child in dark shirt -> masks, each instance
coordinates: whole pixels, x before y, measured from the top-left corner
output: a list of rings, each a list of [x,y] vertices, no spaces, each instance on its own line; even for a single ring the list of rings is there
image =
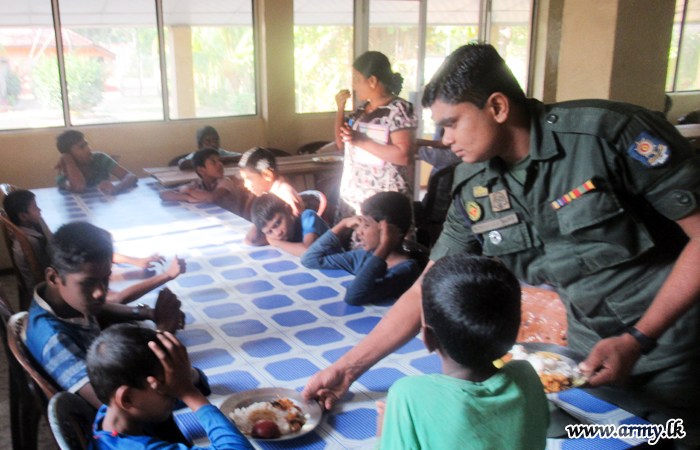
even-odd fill
[[[403,248],[403,240],[411,224],[412,214],[410,201],[405,195],[395,192],[379,192],[362,203],[361,207],[363,215],[344,219],[314,242],[303,255],[302,262],[305,267],[316,269],[342,269],[356,275],[355,280],[348,286],[345,298],[346,302],[353,305],[360,305],[399,297],[411,286],[420,275],[421,268],[418,262],[410,258]],[[348,229],[354,228],[362,248],[347,252],[344,248],[338,236],[345,234]]]
[[[93,450],[142,449],[162,449],[181,450],[198,448],[174,442],[174,436],[165,436],[153,427],[169,418],[178,399],[190,407],[206,431],[211,443],[209,450],[237,449],[252,450],[252,446],[228,418],[195,387],[190,376],[192,369],[186,348],[175,336],[168,332],[160,332],[130,324],[120,324],[108,328],[91,344],[87,357],[87,371],[96,395],[105,404],[99,409],[94,423],[93,436],[89,449]]]
[[[296,256],[301,256],[318,237],[329,230],[329,226],[312,210],[305,210],[300,215],[294,214],[290,206],[274,194],[265,194],[255,199],[251,208],[251,215],[255,227],[260,230],[270,245],[280,248]]]

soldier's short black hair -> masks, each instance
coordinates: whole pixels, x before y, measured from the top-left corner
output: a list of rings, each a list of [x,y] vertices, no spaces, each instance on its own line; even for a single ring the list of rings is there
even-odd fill
[[[265,227],[266,223],[273,219],[277,213],[293,215],[293,213],[289,204],[274,194],[264,194],[254,200],[251,206],[251,219],[254,225],[261,231]]]
[[[104,261],[112,261],[113,255],[113,245],[110,233],[87,222],[74,222],[62,225],[53,236],[49,246],[50,264],[58,273],[64,283],[66,275],[81,272],[85,263],[100,263]]]
[[[158,377],[164,373],[162,364],[156,355],[148,346],[149,341],[155,341],[163,350],[168,352],[157,337],[156,331],[130,323],[124,323],[111,326],[102,331],[89,348],[86,360],[87,370],[90,382],[99,400],[108,405],[113,394],[122,386],[127,386],[143,390],[147,385],[147,378],[151,376]]]
[[[273,152],[265,148],[260,147],[256,147],[244,153],[239,161],[239,167],[245,170],[248,170],[254,173],[260,174],[264,170],[269,170],[275,174],[277,169],[276,162],[276,158]]]
[[[217,131],[214,127],[208,125],[204,126],[197,130],[196,135],[197,147],[201,149],[203,138],[210,136],[214,136],[218,139],[220,139],[219,135]]]
[[[454,51],[442,64],[425,88],[422,100],[423,107],[429,107],[437,100],[454,105],[467,102],[471,103],[481,109],[492,94],[498,92],[508,97],[511,101],[521,105],[525,103],[526,97],[521,87],[504,60],[491,44],[481,43],[472,43],[461,47]]]
[[[396,192],[379,192],[374,195],[366,199],[361,205],[361,210],[364,215],[371,217],[377,222],[384,220],[388,223],[396,226],[405,234],[408,230],[412,222],[412,213],[411,202],[406,195]]]
[[[32,200],[35,200],[35,194],[27,190],[18,190],[12,192],[6,196],[3,202],[3,206],[11,222],[19,227],[21,221],[19,217],[19,213],[27,213]]]
[[[211,148],[204,148],[195,152],[192,159],[192,164],[197,174],[201,179],[201,176],[196,169],[199,167],[205,167],[206,161],[210,156],[215,155],[219,155],[218,150]]]
[[[487,364],[505,355],[516,341],[521,317],[521,290],[518,280],[506,266],[495,260],[464,253],[445,257],[437,261],[424,277],[422,282],[423,310],[426,325],[431,327],[437,337],[441,350],[458,363],[466,367],[473,367]]]
[[[65,154],[70,153],[73,146],[79,142],[84,138],[84,134],[77,130],[67,130],[56,137],[56,143],[58,150],[61,154]]]

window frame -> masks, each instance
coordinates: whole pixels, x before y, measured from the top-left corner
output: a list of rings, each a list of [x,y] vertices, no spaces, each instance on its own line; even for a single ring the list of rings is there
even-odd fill
[[[700,92],[700,87],[696,89],[682,90],[677,89],[679,69],[681,58],[681,53],[683,42],[684,31],[688,10],[688,4],[690,0],[684,0],[678,39],[677,54],[673,75],[673,83],[670,91],[664,91],[668,94],[691,93],[695,93]],[[669,45],[669,50],[673,42],[672,40]],[[675,16],[675,9],[674,14]],[[669,61],[670,63],[670,56]]]

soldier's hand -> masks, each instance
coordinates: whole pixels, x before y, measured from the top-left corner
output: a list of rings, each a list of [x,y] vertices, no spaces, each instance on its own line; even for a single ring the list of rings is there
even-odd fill
[[[629,376],[636,362],[641,355],[641,350],[639,344],[631,335],[625,333],[619,336],[604,339],[597,343],[593,348],[587,359],[579,365],[580,371],[586,376],[588,384],[592,386],[598,386],[608,384],[619,384],[625,381]]]

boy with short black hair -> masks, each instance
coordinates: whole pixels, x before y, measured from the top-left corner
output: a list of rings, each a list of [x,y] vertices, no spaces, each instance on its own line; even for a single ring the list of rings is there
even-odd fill
[[[439,259],[425,275],[422,284],[422,333],[426,349],[437,352],[442,362],[442,374],[411,376],[399,380],[390,388],[386,404],[378,402],[380,416],[378,445],[383,449],[426,448],[445,448],[542,450],[546,445],[546,433],[549,422],[549,410],[542,385],[536,372],[527,361],[511,361],[498,370],[492,362],[507,353],[515,342],[521,318],[521,288],[515,276],[501,263],[485,257],[458,254]]]
[[[222,164],[237,164],[241,157],[241,153],[231,152],[220,148],[220,138],[218,132],[214,127],[207,125],[197,130],[196,135],[197,149],[212,148],[218,151]],[[179,160],[178,165],[181,170],[193,169],[193,162],[192,160],[196,152],[194,152]]]
[[[260,147],[256,147],[244,153],[239,163],[240,173],[246,188],[258,197],[264,194],[274,194],[289,205],[294,215],[300,216],[304,209],[304,202],[295,189],[277,173],[277,165],[275,156],[270,150]],[[250,245],[267,245],[266,237],[257,227],[253,227],[248,233],[244,242]],[[255,199],[250,199],[250,204]]]
[[[141,305],[135,308],[117,304],[106,304],[113,251],[111,236],[107,231],[85,222],[74,222],[61,226],[50,242],[50,263],[46,271],[46,280],[36,287],[28,316],[25,343],[34,357],[48,372],[62,389],[79,394],[97,408],[101,405],[89,383],[85,363],[87,348],[101,331],[96,318],[110,323],[134,320],[152,320],[159,329],[173,331],[184,327],[184,314],[180,309],[180,302],[170,290],[164,289],[160,292],[155,308]]]
[[[195,152],[192,162],[199,179],[177,189],[161,191],[160,195],[161,199],[167,201],[185,201],[195,203],[211,203],[216,204],[238,215],[242,214],[244,206],[248,197],[248,193],[239,179],[234,180],[224,176],[224,168],[217,150],[210,148],[205,148]]]
[[[412,222],[412,213],[410,201],[405,195],[397,192],[380,192],[365,200],[361,206],[363,215],[344,219],[314,242],[302,257],[302,265],[314,269],[342,269],[357,275],[347,289],[344,301],[355,306],[390,299],[396,299],[410,287],[420,275],[422,269],[419,263],[410,257],[403,247],[404,238]],[[344,249],[340,237],[353,228],[362,248],[348,252]]]
[[[212,445],[206,449],[239,449],[252,450],[252,446],[229,419],[204,396],[193,384],[190,375],[192,369],[185,346],[172,333],[164,333],[130,324],[121,324],[107,328],[90,346],[87,356],[87,370],[96,395],[104,404],[99,410],[94,422],[93,437],[89,448],[93,450],[107,450],[140,448],[145,450],[166,448],[182,450],[191,448],[179,443],[173,443],[173,436],[162,436],[153,426],[168,419],[178,398],[191,408],[207,433]]]
[[[55,167],[59,172],[56,181],[59,187],[75,193],[84,192],[87,188],[95,186],[103,193],[109,195],[115,195],[135,185],[138,181],[136,176],[120,165],[105,153],[92,151],[82,132],[75,130],[67,130],[58,136],[56,140],[58,150],[61,156]],[[110,175],[114,175],[121,181],[114,185],[110,180]]]
[[[328,230],[329,226],[313,210],[307,209],[300,216],[294,214],[290,206],[276,195],[270,194],[264,194],[254,200],[251,210],[251,217],[256,229],[261,230],[264,238],[271,245],[282,249],[296,256],[302,256],[312,243]],[[245,241],[248,245],[254,245]]]

